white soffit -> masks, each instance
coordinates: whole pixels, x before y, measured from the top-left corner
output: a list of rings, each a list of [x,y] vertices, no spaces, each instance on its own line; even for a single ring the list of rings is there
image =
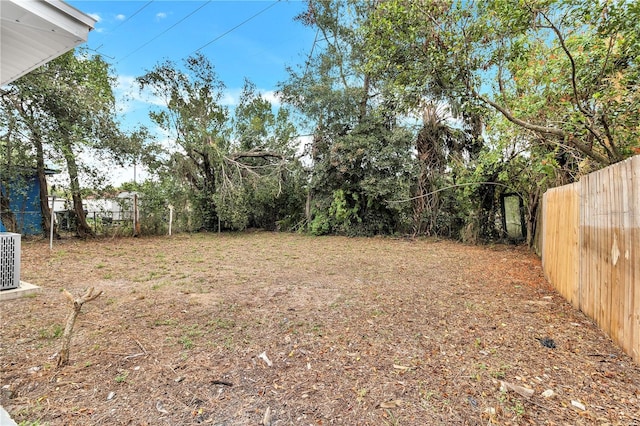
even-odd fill
[[[87,41],[89,31],[93,29],[96,20],[60,0],[0,0],[0,85],[8,84],[21,76]]]

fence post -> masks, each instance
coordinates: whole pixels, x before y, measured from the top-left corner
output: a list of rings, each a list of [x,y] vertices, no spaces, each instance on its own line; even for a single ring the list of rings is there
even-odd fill
[[[169,205],[169,236],[173,235],[172,234],[172,228],[173,210],[173,206],[171,205]]]
[[[50,250],[54,249],[53,248],[53,237],[54,233],[55,213],[55,195],[53,195],[52,198],[52,206],[50,210]]]

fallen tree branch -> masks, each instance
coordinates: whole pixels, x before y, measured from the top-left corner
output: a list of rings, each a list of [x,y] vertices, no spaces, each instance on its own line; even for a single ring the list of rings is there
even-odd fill
[[[235,161],[244,158],[264,158],[262,159],[271,158],[277,158],[284,161],[284,156],[278,153],[268,151],[254,150],[250,150],[252,151],[247,151],[235,153],[231,155],[231,159]]]
[[[146,353],[141,352],[139,353],[138,353],[126,356],[123,359],[125,360],[134,358],[147,355]]]
[[[94,300],[102,294],[103,292],[94,293],[94,287],[90,287],[81,297],[74,299],[73,295],[65,289],[63,289],[63,293],[72,304],[72,309],[69,315],[68,315],[62,339],[62,346],[59,352],[56,366],[59,368],[69,364],[69,351],[73,329],[77,317],[81,310],[83,304]]]

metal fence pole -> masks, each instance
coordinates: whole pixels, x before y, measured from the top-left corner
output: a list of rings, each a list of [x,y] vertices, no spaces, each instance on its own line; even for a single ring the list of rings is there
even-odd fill
[[[55,213],[55,195],[53,195],[52,198],[52,205],[50,211],[50,250],[54,249],[53,248],[53,237],[54,233]]]

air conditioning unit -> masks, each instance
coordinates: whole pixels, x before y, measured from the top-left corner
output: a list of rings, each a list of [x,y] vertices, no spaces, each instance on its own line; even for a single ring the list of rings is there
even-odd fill
[[[21,244],[21,235],[13,233],[0,232],[0,291],[3,290],[14,289],[20,287],[20,266]]]

